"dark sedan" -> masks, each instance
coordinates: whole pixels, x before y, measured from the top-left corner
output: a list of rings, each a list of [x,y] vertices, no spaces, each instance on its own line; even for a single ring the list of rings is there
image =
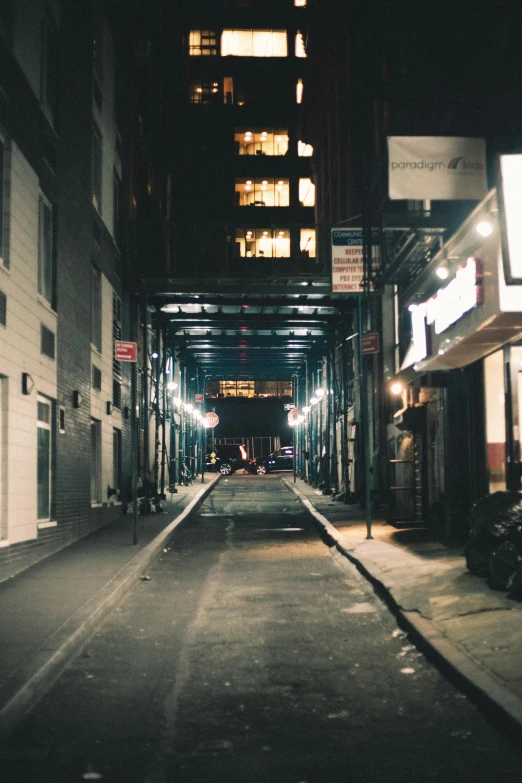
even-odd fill
[[[284,446],[265,457],[258,457],[251,461],[250,466],[251,470],[259,475],[263,475],[270,472],[287,471],[293,470],[293,465],[294,451],[293,446]]]

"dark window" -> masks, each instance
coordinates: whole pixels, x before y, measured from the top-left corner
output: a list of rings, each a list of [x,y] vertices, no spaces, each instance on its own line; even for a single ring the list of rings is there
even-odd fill
[[[60,432],[64,432],[65,430],[65,410],[62,406],[59,409],[59,428]]]
[[[4,208],[5,192],[4,194],[5,186],[5,167],[4,163],[5,151],[5,146],[3,141],[0,137],[0,258],[5,266],[8,267],[8,262],[5,251],[4,232]]]
[[[0,291],[0,325],[6,326],[7,306],[7,301],[5,292]]]
[[[99,351],[101,351],[102,317],[102,300],[101,277],[100,271],[92,265],[91,270],[91,344]]]
[[[54,360],[55,358],[55,334],[45,326],[42,323],[41,328],[41,353],[45,355]]]
[[[38,254],[38,292],[51,306],[53,305],[54,273],[53,242],[53,231],[52,208],[50,204],[41,193],[39,199],[39,231]]]
[[[121,248],[121,180],[115,169],[113,175],[113,238],[118,248]]]
[[[100,369],[94,365],[92,365],[92,387],[97,390],[101,390],[102,373]]]
[[[56,68],[57,46],[57,32],[55,24],[48,15],[44,21],[42,33],[41,72],[41,102],[45,113],[50,122],[54,125],[56,106]]]
[[[95,207],[100,214],[102,207],[102,136],[97,126],[93,122],[92,131],[91,169],[92,187],[92,200]]]
[[[113,430],[113,472],[112,485],[113,489],[121,489],[121,431],[115,428]]]
[[[115,379],[113,381],[113,404],[116,409],[121,409],[121,397],[122,383]]]

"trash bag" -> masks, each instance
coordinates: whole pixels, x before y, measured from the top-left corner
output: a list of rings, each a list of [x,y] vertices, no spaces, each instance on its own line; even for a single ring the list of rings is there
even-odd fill
[[[505,492],[499,491],[480,499],[472,508],[470,514],[470,539],[477,541],[493,541],[507,537],[509,531],[518,526],[522,526],[522,492]]]
[[[508,590],[519,567],[522,562],[522,556],[513,542],[509,541],[504,541],[495,548],[491,553],[488,563],[488,583],[493,589]]]
[[[483,577],[487,577],[489,572],[488,563],[491,550],[491,546],[481,541],[476,541],[470,538],[466,543],[465,550],[466,565],[469,571],[474,575]]]
[[[508,584],[507,589],[513,594],[518,596],[522,594],[522,561],[520,561],[515,571]]]

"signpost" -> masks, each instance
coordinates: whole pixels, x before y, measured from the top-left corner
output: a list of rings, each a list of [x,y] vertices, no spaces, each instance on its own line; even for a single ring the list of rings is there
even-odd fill
[[[133,512],[133,545],[137,545],[137,453],[138,435],[137,431],[138,419],[136,412],[137,402],[137,374],[136,370],[137,356],[137,343],[128,341],[115,341],[114,346],[114,358],[119,361],[126,362],[131,362],[131,428],[132,478]]]

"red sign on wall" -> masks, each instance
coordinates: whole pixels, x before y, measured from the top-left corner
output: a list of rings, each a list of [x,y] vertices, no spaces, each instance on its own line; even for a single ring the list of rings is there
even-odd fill
[[[369,333],[362,335],[362,354],[378,353],[380,348],[379,341],[379,333]]]
[[[204,395],[202,394],[195,394],[195,403],[203,403],[204,401]]]
[[[115,341],[114,358],[119,361],[133,362],[137,361],[137,342],[119,341]]]

